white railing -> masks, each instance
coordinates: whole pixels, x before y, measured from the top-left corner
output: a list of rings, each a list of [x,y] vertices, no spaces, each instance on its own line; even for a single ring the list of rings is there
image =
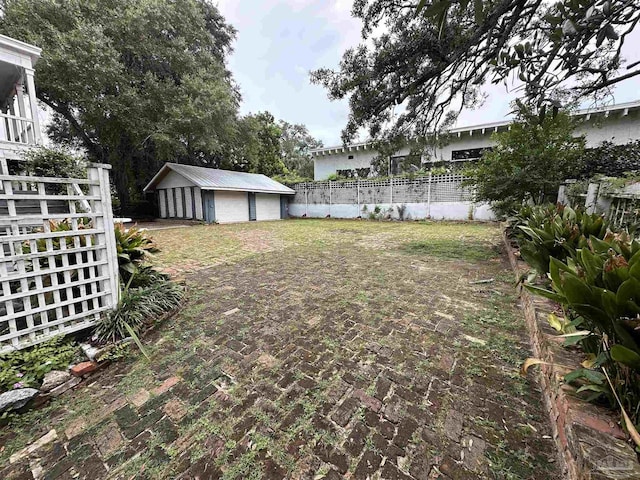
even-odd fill
[[[109,166],[93,164],[88,169],[88,179],[79,179],[0,175],[0,309],[0,352],[27,347],[59,334],[74,332],[94,325],[103,313],[117,305],[118,271],[108,173]],[[88,202],[91,208],[90,212],[84,211],[83,202]]]
[[[0,113],[0,141],[16,144],[32,145],[36,143],[36,137],[34,133],[34,123],[32,119],[24,117],[2,113]]]

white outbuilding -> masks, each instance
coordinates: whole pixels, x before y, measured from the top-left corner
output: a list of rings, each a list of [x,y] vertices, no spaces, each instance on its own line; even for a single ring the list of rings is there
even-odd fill
[[[147,192],[156,192],[160,218],[168,218],[202,220],[208,223],[226,223],[248,221],[274,220],[287,218],[288,198],[296,193],[284,185],[264,175],[193,166],[173,163],[166,163],[143,190]]]

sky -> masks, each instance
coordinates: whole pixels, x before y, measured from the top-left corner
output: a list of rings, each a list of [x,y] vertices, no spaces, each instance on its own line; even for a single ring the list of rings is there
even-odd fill
[[[237,38],[228,64],[242,93],[241,113],[245,114],[268,110],[278,119],[306,125],[312,135],[323,141],[325,146],[341,144],[340,133],[346,123],[349,109],[347,101],[330,101],[323,86],[311,84],[309,72],[322,67],[337,69],[344,50],[360,43],[361,22],[350,15],[352,0],[218,0],[218,7],[228,22],[237,29]],[[457,126],[473,125],[502,120],[511,112],[510,103],[516,96],[503,85],[488,85],[485,91],[490,95],[481,108],[463,111],[458,120]],[[640,78],[634,78],[621,83],[615,90],[615,103],[621,103],[640,99]],[[640,61],[640,27],[627,40],[623,55],[629,62]]]

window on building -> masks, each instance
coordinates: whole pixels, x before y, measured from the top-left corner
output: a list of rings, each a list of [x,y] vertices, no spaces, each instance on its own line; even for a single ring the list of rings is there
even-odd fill
[[[403,155],[401,156],[395,156],[391,157],[390,162],[390,172],[392,175],[396,175],[404,173],[409,173],[417,171],[421,168],[421,157],[417,155]]]
[[[485,147],[483,148],[465,149],[452,151],[452,160],[455,161],[476,160],[482,157],[483,153],[486,151],[491,151],[493,147]]]

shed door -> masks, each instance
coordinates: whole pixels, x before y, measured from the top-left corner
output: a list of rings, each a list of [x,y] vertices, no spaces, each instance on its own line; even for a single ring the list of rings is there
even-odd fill
[[[213,191],[202,191],[204,218],[205,222],[210,223],[214,223],[216,219],[215,212],[215,200]]]
[[[256,198],[255,193],[248,192],[249,206],[249,220],[252,221],[256,221]]]
[[[286,195],[280,195],[280,219],[284,219],[288,218],[288,199]]]

